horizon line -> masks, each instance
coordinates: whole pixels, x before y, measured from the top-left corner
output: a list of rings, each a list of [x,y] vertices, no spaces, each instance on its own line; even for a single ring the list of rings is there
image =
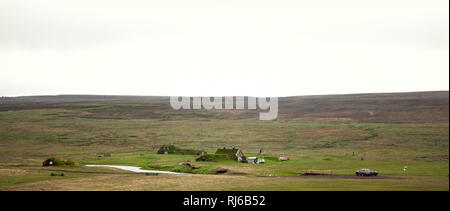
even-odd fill
[[[263,96],[241,95],[213,95],[209,96],[210,97],[228,97],[233,96],[233,97],[237,96],[252,97],[273,97],[284,98],[293,97],[316,96],[324,96],[347,95],[353,95],[376,94],[392,94],[411,93],[415,93],[438,92],[449,92],[449,90],[428,90],[426,91],[401,91],[395,92],[397,91],[381,92],[366,92],[344,93],[339,93],[317,94],[294,95],[274,96]],[[1,97],[15,98],[24,97],[46,97],[69,96],[119,96],[140,97],[169,97],[178,96],[183,97],[181,96],[198,97],[208,97],[208,95],[146,95],[124,94],[44,94],[42,95],[14,95],[16,96],[8,95],[1,95]]]

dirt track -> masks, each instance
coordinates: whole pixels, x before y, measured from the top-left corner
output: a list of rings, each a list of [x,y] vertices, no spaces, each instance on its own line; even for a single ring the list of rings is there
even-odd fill
[[[407,179],[403,177],[379,176],[369,176],[363,177],[365,176],[347,175],[301,175],[299,176],[273,176],[276,177],[281,178],[285,177],[294,178],[321,178],[340,179]]]

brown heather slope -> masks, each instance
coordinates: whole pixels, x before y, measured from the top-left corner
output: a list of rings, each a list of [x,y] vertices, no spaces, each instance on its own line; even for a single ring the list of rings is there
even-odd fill
[[[441,91],[439,92],[421,92],[399,93],[367,94],[341,95],[314,96],[296,97],[289,97],[280,99],[280,116],[287,119],[298,118],[347,118],[363,122],[406,122],[410,123],[429,122],[449,122],[449,91]]]
[[[305,119],[311,121],[348,121],[369,122],[404,123],[449,122],[449,91],[435,91],[430,92],[386,93],[335,95],[301,96],[279,98],[279,120]],[[91,95],[59,95],[57,96],[33,96],[0,98],[0,111],[54,108],[61,108],[69,110],[82,109],[87,112],[67,114],[85,118],[112,119],[156,119],[165,120],[184,119],[204,117],[222,119],[257,119],[259,110],[215,110],[211,111],[185,110],[175,111],[170,108],[168,97],[145,96],[113,96]]]

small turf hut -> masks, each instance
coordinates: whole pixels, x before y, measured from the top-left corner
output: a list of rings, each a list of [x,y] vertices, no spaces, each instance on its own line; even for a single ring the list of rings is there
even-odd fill
[[[162,145],[157,152],[157,154],[173,154],[192,155],[202,155],[206,154],[206,152],[199,150],[187,149],[183,149],[176,147],[173,145]]]
[[[202,155],[195,160],[198,161],[207,162],[212,161],[212,160],[211,156],[206,155]]]
[[[231,148],[233,149],[228,149],[224,147],[225,148],[220,149],[216,149],[218,150],[214,153],[217,155],[220,155],[226,157],[231,160],[235,160],[239,162],[244,162],[246,161],[246,157],[245,157],[243,152],[241,149]]]

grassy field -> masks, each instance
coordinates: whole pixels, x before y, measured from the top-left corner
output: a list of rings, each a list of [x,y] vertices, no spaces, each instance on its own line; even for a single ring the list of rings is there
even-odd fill
[[[55,96],[9,98],[1,99],[0,110],[0,190],[444,190],[449,191],[449,143],[448,92],[431,92],[426,93],[380,94],[292,97],[280,99],[280,115],[277,121],[257,121],[257,111],[246,110],[240,111],[221,110],[203,111],[173,111],[164,97]],[[166,144],[188,149],[204,150],[213,155],[217,148],[229,147],[240,147],[246,156],[256,155],[260,148],[264,148],[266,163],[258,165],[239,163],[230,161],[195,162],[195,155],[167,155],[155,154],[159,147]],[[86,167],[85,164],[105,164],[139,166],[146,169],[193,173],[180,175],[153,175],[137,174],[114,169]],[[42,162],[48,157],[57,157],[75,161],[76,166],[60,167],[42,167]],[[381,176],[377,178],[344,177],[361,168],[377,169]],[[332,170],[337,177],[315,177],[297,176],[307,169]],[[277,156],[289,156],[292,160],[283,162],[277,160]],[[188,161],[199,169],[193,169],[179,164]],[[224,174],[215,174],[218,168],[229,170]],[[50,176],[50,173],[61,173],[65,176]],[[111,157],[98,157],[106,153]],[[404,166],[408,166],[407,172],[403,171]]]

